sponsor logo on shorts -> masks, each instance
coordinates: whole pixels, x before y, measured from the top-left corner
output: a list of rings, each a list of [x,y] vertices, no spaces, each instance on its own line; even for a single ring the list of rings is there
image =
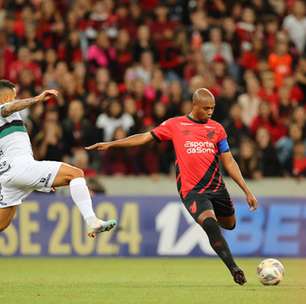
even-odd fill
[[[2,169],[6,169],[9,165],[10,166],[7,161],[4,161],[0,163],[0,170]]]
[[[47,187],[50,179],[51,178],[51,174],[50,172],[46,178],[41,178],[39,183],[45,184],[43,185],[46,187]]]
[[[0,170],[0,175],[4,174],[5,173],[11,169],[11,167],[9,164],[8,166],[5,170],[1,171]]]
[[[189,209],[192,214],[195,214],[197,211],[197,206],[196,201],[192,201],[194,202],[190,205]]]
[[[8,204],[1,201],[3,201],[3,195],[1,193],[2,189],[2,185],[0,183],[0,205],[5,206]]]

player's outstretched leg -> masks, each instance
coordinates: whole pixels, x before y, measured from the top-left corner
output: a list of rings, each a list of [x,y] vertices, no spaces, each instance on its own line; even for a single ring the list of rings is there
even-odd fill
[[[71,166],[67,164],[62,164],[52,186],[57,187],[67,185],[69,185],[71,196],[74,202],[79,209],[88,226],[88,236],[93,238],[99,233],[110,230],[115,227],[117,223],[116,220],[103,221],[103,220],[97,218],[93,210],[91,197],[85,180],[83,170]]]
[[[228,268],[232,275],[235,282],[241,285],[245,284],[246,280],[245,276],[243,272],[236,264],[233,258],[227,243],[222,235],[221,230],[215,218],[208,216],[210,217],[205,217],[201,225],[205,232],[206,232],[212,247]]]
[[[71,180],[69,185],[70,189],[71,196],[74,201],[78,207],[84,218],[88,226],[88,236],[93,238],[99,233],[111,230],[113,228],[117,225],[116,220],[103,221],[97,218],[93,210],[91,197],[84,177],[78,177]]]

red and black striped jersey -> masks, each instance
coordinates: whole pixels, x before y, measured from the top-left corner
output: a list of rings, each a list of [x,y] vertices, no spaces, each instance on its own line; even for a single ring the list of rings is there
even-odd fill
[[[180,195],[184,198],[191,190],[199,193],[208,192],[214,192],[224,187],[224,185],[219,168],[218,154],[229,150],[227,143],[227,136],[223,126],[214,120],[210,119],[205,123],[197,121],[188,116],[181,116],[166,120],[160,125],[153,129],[151,133],[154,138],[159,141],[172,141],[173,143],[176,155],[176,166],[177,184]],[[227,149],[222,148],[225,141]]]

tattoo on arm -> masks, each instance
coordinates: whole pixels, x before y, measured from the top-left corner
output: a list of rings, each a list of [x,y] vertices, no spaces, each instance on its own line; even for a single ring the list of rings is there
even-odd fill
[[[4,105],[3,107],[2,105],[1,111],[1,115],[2,117],[6,117],[10,115],[11,113],[8,111],[7,106],[8,105]]]
[[[31,98],[16,100],[10,102],[2,106],[1,111],[1,113],[2,117],[6,117],[14,113],[22,110],[29,107],[37,102],[37,101],[34,96],[33,98]]]

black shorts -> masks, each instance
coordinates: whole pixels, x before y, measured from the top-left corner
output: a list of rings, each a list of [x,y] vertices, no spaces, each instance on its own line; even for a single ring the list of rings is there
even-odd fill
[[[201,193],[191,192],[182,200],[184,205],[187,209],[193,218],[197,221],[200,214],[207,210],[214,210],[216,217],[223,217],[232,216],[235,212],[234,207],[226,187],[215,192]]]

